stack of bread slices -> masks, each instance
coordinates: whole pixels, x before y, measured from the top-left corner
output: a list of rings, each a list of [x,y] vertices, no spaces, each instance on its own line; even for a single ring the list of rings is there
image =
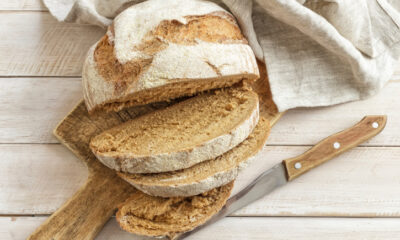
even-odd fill
[[[123,229],[133,233],[151,236],[171,236],[191,229],[203,223],[222,208],[229,196],[238,172],[264,145],[269,132],[269,122],[259,116],[259,98],[250,85],[259,78],[257,62],[251,49],[232,15],[214,3],[198,0],[150,0],[130,7],[117,16],[105,35],[89,51],[83,70],[83,86],[85,102],[89,112],[94,115],[98,111],[118,111],[125,108],[162,101],[173,101],[169,106],[138,117],[103,132],[91,140],[90,147],[98,160],[111,169],[118,171],[118,175],[140,191],[121,205],[117,214],[117,219]]]

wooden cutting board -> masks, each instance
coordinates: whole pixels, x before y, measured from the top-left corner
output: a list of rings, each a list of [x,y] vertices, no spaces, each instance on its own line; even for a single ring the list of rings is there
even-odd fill
[[[28,239],[64,239],[68,240],[77,239],[94,239],[103,226],[114,213],[118,205],[123,202],[131,195],[137,191],[132,186],[121,179],[111,170],[100,163],[91,152],[88,146],[91,138],[105,130],[143,114],[168,105],[167,103],[152,104],[144,106],[131,108],[117,113],[106,113],[93,116],[89,116],[82,100],[62,121],[61,121],[54,131],[54,135],[79,158],[88,166],[89,176],[85,184],[65,203],[55,212],[40,226],[31,235]],[[266,118],[270,121],[271,125],[275,124],[282,114],[278,112],[271,95],[265,68],[260,63],[260,74],[262,77],[253,85],[260,97],[260,115]]]

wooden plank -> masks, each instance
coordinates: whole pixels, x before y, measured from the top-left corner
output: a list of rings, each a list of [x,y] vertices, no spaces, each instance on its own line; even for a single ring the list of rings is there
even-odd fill
[[[284,165],[286,170],[287,179],[290,181],[319,166],[345,152],[350,150],[380,133],[385,128],[387,116],[381,115],[370,115],[365,117],[359,122],[351,127],[328,137],[316,144],[311,149],[300,155],[284,160]],[[295,165],[301,165],[299,167]]]
[[[78,189],[87,179],[88,172],[82,161],[77,159],[70,151],[63,146],[56,144],[45,145],[39,144],[13,144],[9,145],[3,144],[0,147],[1,166],[0,171],[0,214],[50,214],[53,212],[71,196],[75,193]]]
[[[0,143],[55,143],[59,142],[52,135],[52,130],[57,124],[75,105],[82,98],[80,78],[65,79],[61,78],[0,78],[0,88],[5,90],[0,91],[0,138]],[[396,98],[400,90],[400,82],[391,82],[376,96],[367,100],[323,108],[307,109],[294,109],[287,112],[272,129],[268,144],[273,145],[312,145],[331,134],[351,126],[360,120],[366,114],[388,114],[387,126],[383,132],[362,146],[400,146],[400,102]]]
[[[400,175],[398,169],[400,169],[400,148],[359,147],[313,170],[267,196],[261,200],[237,212],[234,216],[382,216],[400,216]],[[87,176],[86,168],[63,146],[55,144],[46,145],[36,144],[1,144],[0,150],[2,165],[0,172],[0,214],[51,214],[82,185]],[[254,161],[239,177],[235,184],[235,193],[251,181],[258,174],[284,159],[295,156],[307,150],[309,147],[298,147],[266,146]]]
[[[400,190],[400,181],[399,170],[400,148],[386,147],[358,147],[336,158],[331,160],[303,175],[254,203],[238,211],[233,215],[240,216],[355,216],[362,217],[385,216],[400,216]],[[249,184],[253,179],[264,171],[279,163],[284,159],[297,156],[306,151],[309,147],[298,147],[266,146],[251,164],[239,176],[236,182],[233,194]]]
[[[331,240],[376,239],[400,239],[400,219],[396,218],[388,218],[384,219],[380,218],[290,218],[284,217],[280,218],[270,217],[266,218],[248,217],[228,217],[187,238],[195,240],[223,239],[269,239],[273,240],[294,239],[300,240],[319,239]],[[46,219],[46,217],[0,217],[0,239],[9,240],[25,239],[30,233]],[[96,239],[101,240],[115,239],[124,240],[130,240],[134,239],[139,240],[152,239],[134,235],[121,230],[113,217],[105,226]]]
[[[345,218],[265,218],[243,217],[228,217],[210,226],[187,238],[188,239],[206,240],[213,239],[227,240],[236,239],[267,239],[271,240],[290,239],[302,240],[319,239],[329,240],[364,239],[396,239],[400,238],[400,231],[399,229],[400,219],[367,219]],[[135,236],[121,230],[115,220],[111,219],[97,238],[98,240],[115,239],[128,240]],[[136,237],[133,239],[147,239],[149,238]]]
[[[0,29],[0,75],[7,76],[80,76],[83,61],[87,51],[91,45],[95,43],[104,33],[104,29],[93,26],[64,23],[59,22],[47,12],[2,12],[0,15],[0,21],[3,25]]]
[[[43,3],[42,0],[3,0],[1,1],[0,2],[0,10],[15,10],[22,11],[47,11],[47,9]]]
[[[363,146],[400,146],[400,102],[398,98],[400,90],[400,81],[391,81],[378,95],[366,100],[336,105],[335,106],[314,108],[301,108],[289,110],[278,122],[272,129],[268,144],[279,145],[313,145],[330,135],[351,126],[359,121],[364,115],[387,115],[388,119],[386,127],[381,134],[363,144]]]
[[[98,114],[94,116],[89,116],[87,110],[83,101],[72,110],[55,129],[54,134],[58,139],[80,159],[86,163],[89,171],[89,178],[83,187],[72,197],[47,219],[28,239],[47,239],[52,238],[59,239],[91,239],[95,237],[114,212],[116,208],[124,202],[126,198],[138,192],[131,185],[117,176],[115,172],[100,163],[92,153],[89,147],[90,139],[106,129],[119,124],[124,121],[152,111],[158,107],[163,107],[158,104],[147,105],[140,107],[134,107],[127,110],[126,114],[117,114],[113,112],[108,114]],[[268,102],[260,100],[260,105],[264,106],[263,111],[260,110],[260,115],[265,115],[272,125],[278,119],[280,115],[273,106],[272,100],[268,97]],[[233,184],[229,185],[232,189]],[[264,87],[263,90],[268,89]]]
[[[79,102],[82,97],[80,79],[44,78],[37,79],[33,78],[0,78],[0,111],[0,143],[59,143],[52,134],[54,128],[69,111]]]
[[[54,131],[54,135],[71,151],[88,166],[89,176],[85,184],[38,228],[27,239],[93,239],[113,214],[118,205],[122,204],[130,195],[137,191],[130,185],[117,176],[115,172],[101,164],[95,157],[88,146],[91,138],[106,129],[121,123],[121,119],[116,113],[100,114],[89,118],[84,102],[80,102],[71,113],[67,115]]]

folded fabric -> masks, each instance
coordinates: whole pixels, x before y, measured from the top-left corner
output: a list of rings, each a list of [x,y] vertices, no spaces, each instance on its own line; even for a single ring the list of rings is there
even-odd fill
[[[396,66],[400,51],[400,1],[395,0],[278,0],[224,0],[215,2],[228,9],[234,14],[257,57],[266,63],[273,98],[280,111],[298,107],[304,107],[325,106],[367,98],[377,93],[390,78]],[[113,18],[126,8],[144,0],[43,0],[50,11],[59,21],[75,22],[82,24],[92,24],[105,27],[111,24]]]

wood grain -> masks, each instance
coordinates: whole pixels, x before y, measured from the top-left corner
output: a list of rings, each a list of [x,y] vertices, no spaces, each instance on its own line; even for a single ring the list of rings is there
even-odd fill
[[[330,240],[379,239],[396,239],[400,238],[400,231],[398,227],[400,223],[400,219],[367,219],[345,218],[280,218],[228,217],[200,231],[187,239],[205,240],[216,239],[220,240],[243,239],[253,239],[286,240],[291,239],[302,240],[319,239]],[[136,239],[149,239],[131,235],[122,232],[114,221],[110,221],[99,235],[98,240],[117,239],[125,240]]]
[[[400,187],[400,149],[392,147],[358,147],[300,177],[284,187],[279,189],[257,202],[235,213],[234,216],[336,216],[347,217],[351,216],[364,217],[400,217]],[[47,145],[39,144],[5,144],[0,146],[1,167],[0,172],[0,214],[22,215],[43,214],[51,214],[58,208],[83,185],[88,175],[86,168],[72,153],[62,146],[54,144]],[[240,175],[235,184],[235,192],[247,184],[260,173],[287,158],[296,156],[306,151],[309,147],[266,146],[249,167]]]
[[[373,219],[347,218],[326,218],[325,216],[400,217],[399,168],[400,151],[398,147],[359,147],[295,180],[290,184],[255,203],[235,213],[234,216],[324,216],[323,218],[242,218],[234,217],[223,220],[191,239],[255,239],[295,239],[400,239],[398,218]],[[0,214],[44,214],[52,212],[78,188],[87,175],[85,168],[70,152],[55,144],[3,144],[8,143],[48,143],[57,141],[51,135],[51,130],[60,119],[71,110],[81,96],[79,79],[73,79],[69,85],[70,78],[23,78],[2,78],[0,82],[0,144],[1,167],[0,172]],[[95,27],[59,23],[47,13],[33,12],[0,12],[1,27],[0,32],[0,76],[59,76],[63,77],[80,76],[81,65],[87,49],[104,31]],[[389,114],[389,123],[384,132],[362,146],[400,146],[400,101],[394,97],[400,92],[400,66],[393,76],[394,80],[377,96],[369,100],[324,108],[290,110],[274,128],[269,141],[270,145],[312,145],[321,139],[350,125],[366,114]],[[248,170],[251,174],[240,175],[236,186],[245,185],[253,176],[286,158],[300,154],[309,148],[300,146],[267,146]],[[24,239],[48,217],[0,217],[0,239]],[[41,10],[41,0],[1,0],[0,10]],[[112,218],[97,239],[127,239],[138,238],[120,230]]]
[[[127,186],[122,180],[110,171],[106,171],[108,172],[91,174],[83,187],[60,208],[54,213],[38,228],[30,235],[28,239],[63,239],[67,240],[74,239],[94,239],[103,226],[114,212],[117,206],[135,191],[131,186]]]
[[[54,143],[58,142],[51,132],[56,125],[74,106],[82,98],[80,78],[65,79],[61,78],[0,78],[0,120],[0,143]],[[277,123],[272,130],[268,141],[268,145],[313,145],[325,137],[342,130],[358,121],[364,116],[370,114],[388,114],[388,123],[384,131],[374,138],[361,145],[364,146],[400,146],[400,102],[393,97],[400,92],[400,82],[391,82],[376,96],[365,101],[348,103],[325,108],[305,109],[294,109],[287,112]]]
[[[80,100],[82,96],[81,83],[80,78],[75,78],[66,80],[61,78],[0,78],[0,143],[58,143],[57,139],[52,135],[52,131],[58,123]]]
[[[366,240],[387,239],[400,239],[400,231],[398,227],[400,224],[400,219],[394,218],[388,218],[384,219],[380,218],[312,218],[270,217],[266,218],[248,217],[244,218],[240,217],[228,217],[212,225],[188,238],[194,240],[200,240],[219,239],[223,240],[240,239],[259,239],[280,240],[294,239],[301,240],[319,239],[332,240],[347,240],[362,239]],[[0,239],[11,240],[25,239],[31,231],[45,221],[46,217],[0,217]],[[125,240],[149,240],[153,238],[142,237],[131,234],[121,230],[114,219],[110,219],[105,226],[96,239],[99,240],[108,240],[112,239]]]
[[[137,190],[121,179],[112,171],[100,163],[91,152],[88,146],[91,137],[111,127],[121,123],[121,119],[116,113],[112,113],[89,117],[86,108],[82,102],[65,118],[55,130],[54,134],[74,153],[88,166],[89,173],[89,177],[85,185],[77,192],[60,208],[49,217],[28,239],[93,239],[97,234],[105,223],[114,212],[117,206]]]
[[[90,46],[96,42],[104,33],[105,30],[95,26],[81,25],[69,23],[60,23],[48,13],[44,12],[0,12],[0,21],[3,25],[0,29],[0,57],[0,75],[5,76],[80,76],[83,61]]]
[[[344,129],[360,120],[361,117],[368,115],[387,115],[388,121],[385,129],[382,133],[362,144],[362,146],[400,146],[400,102],[397,97],[400,91],[400,82],[394,81],[388,84],[380,93],[370,99],[327,107],[309,108],[302,108],[289,110],[279,121],[271,132],[268,144],[275,145],[314,145],[320,140]]]
[[[121,123],[129,118],[124,119],[120,113],[100,113],[90,117],[82,100],[54,130],[54,135],[79,158],[87,165],[89,172],[89,178],[83,187],[62,206],[49,217],[28,239],[94,239],[98,232],[113,213],[117,207],[136,191],[132,186],[117,176],[115,172],[101,164],[94,156],[89,148],[89,143],[91,138],[103,131]],[[143,114],[163,105],[157,104],[145,105],[147,106],[138,107],[139,111],[134,111],[134,108],[125,114],[131,118],[137,117],[133,113]]]
[[[331,159],[371,138],[375,136],[383,130],[386,124],[387,118],[384,114],[379,116],[366,116],[357,124],[347,129],[326,138],[319,142],[306,152],[296,157],[284,160],[283,163],[286,168],[288,180],[290,181],[297,177]],[[296,168],[297,163],[299,166]]]
[[[1,1],[0,2],[0,11],[3,10],[10,10],[29,11],[47,11],[47,9],[41,0],[3,0]]]
[[[278,189],[254,203],[236,212],[235,215],[248,216],[323,216],[392,217],[400,217],[400,192],[395,189],[400,188],[399,164],[400,154],[400,148],[358,147],[347,152],[309,172]],[[266,146],[250,166],[243,171],[236,180],[234,191],[238,191],[250,183],[253,179],[264,171],[279,163],[284,159],[300,155],[310,147],[278,147]]]
[[[1,164],[0,171],[0,215],[14,215],[50,214],[55,211],[86,182],[88,175],[87,167],[76,156],[63,146],[56,144],[0,144],[0,151]]]
[[[49,217],[28,239],[93,239],[117,207],[136,191],[131,185],[118,177],[114,171],[106,167],[99,162],[90,150],[89,145],[90,139],[101,132],[125,121],[172,103],[162,103],[150,104],[138,107],[133,107],[118,113],[113,112],[109,113],[100,113],[95,115],[89,116],[83,100],[61,121],[54,131],[55,136],[87,165],[89,172],[89,176],[88,180],[84,186],[60,208]],[[263,105],[263,114],[269,120],[275,123],[281,114],[277,112],[276,108],[267,106],[274,102],[270,101],[259,105]],[[268,84],[266,77],[259,80]]]

